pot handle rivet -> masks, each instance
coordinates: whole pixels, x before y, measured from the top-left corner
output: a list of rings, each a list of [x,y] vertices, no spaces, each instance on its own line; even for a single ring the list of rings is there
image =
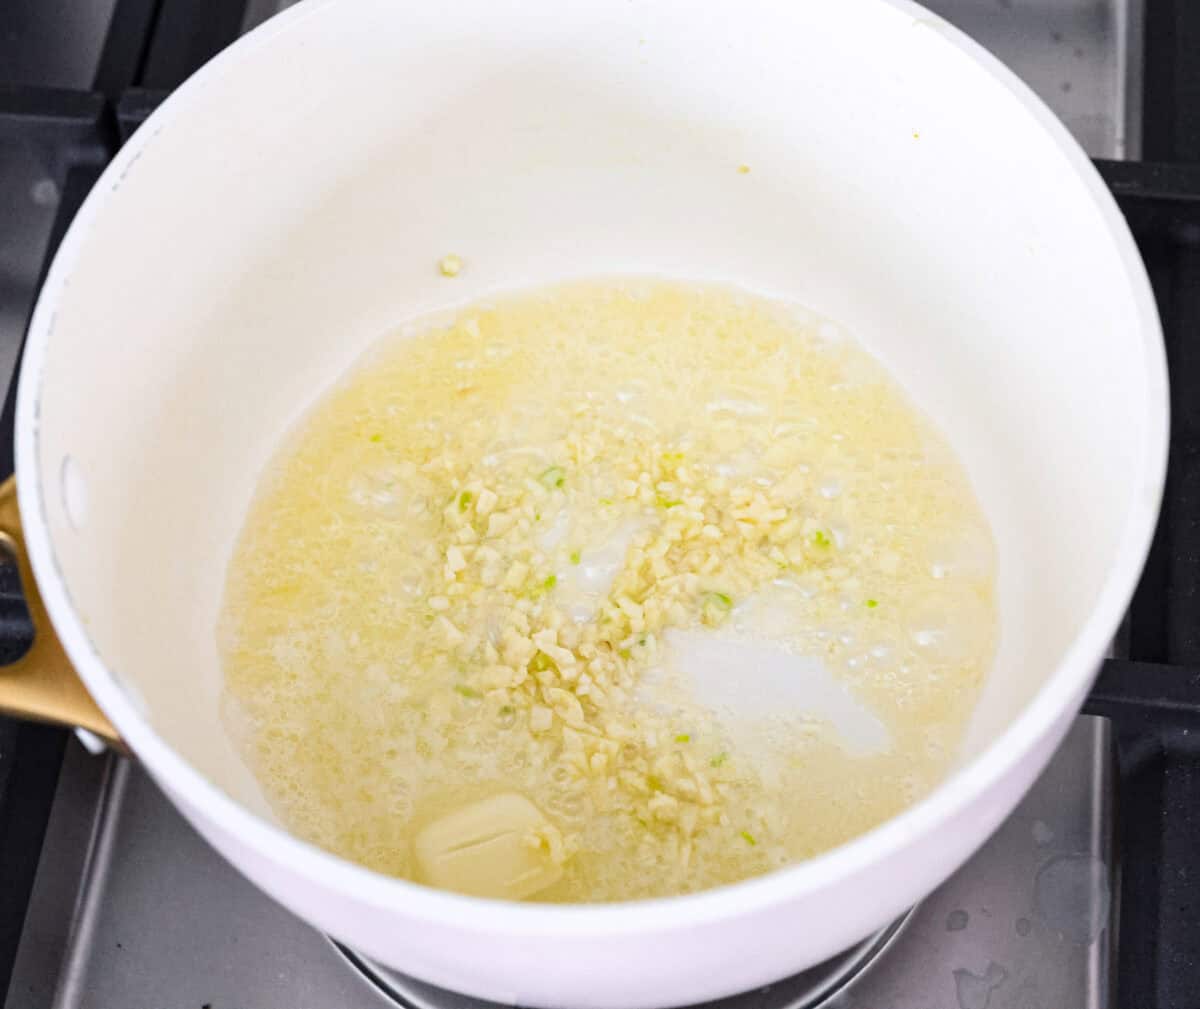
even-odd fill
[[[78,727],[93,734],[112,746],[123,749],[118,733],[88,693],[62,647],[39,594],[27,553],[18,504],[15,478],[11,477],[0,486],[0,545],[6,548],[17,565],[26,603],[34,630],[33,642],[28,651],[14,663],[0,667],[0,712],[22,718]]]

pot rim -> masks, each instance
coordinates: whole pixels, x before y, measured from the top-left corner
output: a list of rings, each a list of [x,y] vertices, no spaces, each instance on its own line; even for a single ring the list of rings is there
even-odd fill
[[[809,896],[888,858],[949,823],[970,797],[988,792],[1023,763],[1088,686],[1135,589],[1155,528],[1166,475],[1169,422],[1166,357],[1156,305],[1142,260],[1122,214],[1090,160],[1050,110],[1014,73],[978,44],[911,0],[859,0],[921,21],[1007,90],[1051,139],[1093,201],[1122,260],[1129,294],[1138,315],[1147,389],[1140,471],[1125,480],[1131,502],[1114,561],[1093,611],[1033,700],[987,748],[938,784],[927,796],[869,831],[812,858],[753,879],[684,896],[598,905],[537,905],[479,899],[441,891],[369,870],[299,839],[235,801],[182,756],[150,725],[94,647],[76,610],[55,556],[46,515],[46,494],[38,467],[40,388],[59,300],[109,192],[156,134],[187,109],[189,101],[213,81],[334,0],[307,0],[264,23],[214,58],[171,95],[116,155],[75,216],[47,274],[29,328],[19,382],[16,417],[16,465],[20,508],[30,558],[45,605],[65,649],[91,693],[136,755],[171,791],[184,796],[220,830],[300,876],[320,882],[364,904],[455,927],[519,937],[633,935],[709,924]]]

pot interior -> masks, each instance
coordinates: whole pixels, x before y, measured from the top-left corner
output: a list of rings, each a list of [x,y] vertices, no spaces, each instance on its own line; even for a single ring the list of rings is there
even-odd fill
[[[228,557],[261,469],[285,432],[373,341],[408,318],[498,291],[573,277],[640,274],[725,281],[802,302],[842,322],[893,371],[963,459],[995,532],[1002,641],[961,758],[976,756],[1031,701],[1080,631],[1106,581],[1130,512],[1157,488],[1140,485],[1153,400],[1144,321],[1121,254],[1073,159],[1012,84],[980,69],[941,23],[912,7],[866,0],[725,4],[464,0],[430,15],[418,5],[372,0],[359,4],[309,3],[270,23],[185,86],[139,133],[91,197],[52,288],[44,370],[23,377],[37,387],[36,457],[54,553],[84,631],[161,736],[240,802],[267,811],[218,718],[220,672],[213,630]],[[449,280],[436,267],[446,253],[461,255],[466,269]],[[87,503],[69,513],[64,476]]]

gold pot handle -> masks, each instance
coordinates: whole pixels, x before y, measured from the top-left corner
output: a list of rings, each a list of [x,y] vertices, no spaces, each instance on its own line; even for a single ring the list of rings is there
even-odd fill
[[[66,655],[51,623],[39,593],[28,558],[18,505],[15,477],[11,477],[0,486],[0,543],[7,547],[17,565],[26,603],[34,629],[34,640],[26,654],[10,665],[0,667],[0,712],[24,718],[84,728],[114,746],[123,748],[118,733],[88,693]]]

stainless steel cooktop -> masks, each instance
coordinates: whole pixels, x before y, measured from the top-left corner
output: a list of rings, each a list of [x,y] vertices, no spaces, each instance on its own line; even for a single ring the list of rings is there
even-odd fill
[[[378,1009],[398,1005],[419,1009],[484,1009],[485,1005],[364,964],[265,897],[213,852],[185,822],[138,767],[114,756],[95,757],[73,744],[64,767],[5,1009]],[[758,991],[712,1004],[721,1009],[793,1009],[817,1005],[848,1009],[1100,1009],[1110,1004],[1117,867],[1113,864],[1113,750],[1107,721],[1081,716],[1051,765],[1015,813],[964,867],[891,930],[822,968]]]

